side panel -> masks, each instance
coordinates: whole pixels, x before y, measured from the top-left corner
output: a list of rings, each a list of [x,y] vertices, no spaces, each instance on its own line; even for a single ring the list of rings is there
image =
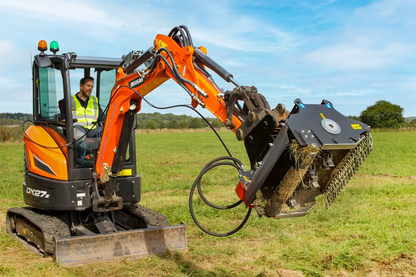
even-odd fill
[[[23,192],[25,203],[32,206],[49,210],[73,210],[78,207],[81,208],[89,208],[91,203],[89,186],[85,182],[63,181],[43,177],[32,173],[27,173],[26,183],[23,183]],[[80,197],[77,197],[77,193]]]
[[[26,154],[29,172],[30,172],[49,178],[59,180],[68,180],[67,159],[62,149],[58,147],[57,141],[41,126],[35,126],[37,125],[29,127],[26,131],[24,139],[26,148]]]
[[[91,193],[92,189],[90,185],[90,180],[74,181],[63,181],[46,178],[32,173],[28,173],[26,181],[23,185],[23,191],[25,203],[29,205],[48,210],[57,210],[61,211],[76,210],[84,210],[91,207]],[[117,181],[119,185],[119,190],[117,191],[117,195],[123,198],[124,203],[137,203],[140,199],[140,176],[131,176],[127,177],[119,177]]]

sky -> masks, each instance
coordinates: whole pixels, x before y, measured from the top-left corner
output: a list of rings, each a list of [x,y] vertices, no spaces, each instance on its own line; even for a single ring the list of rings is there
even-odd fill
[[[146,50],[151,46],[157,34],[167,35],[174,26],[186,25],[190,31],[195,46],[205,46],[208,50],[208,55],[233,75],[235,80],[242,85],[255,86],[266,98],[272,108],[281,102],[291,111],[294,99],[299,98],[306,104],[320,104],[323,98],[331,101],[335,109],[345,115],[358,115],[369,106],[373,105],[379,100],[385,100],[404,108],[404,117],[416,116],[416,0],[404,0],[361,1],[355,0],[284,0],[276,1],[234,0],[194,1],[142,0],[138,1],[80,0],[69,1],[59,0],[0,0],[0,112],[15,112],[32,113],[32,101],[31,58],[38,53],[37,44],[39,40],[58,41],[61,53],[75,52],[80,56],[115,57],[119,58],[133,50]],[[165,106],[190,103],[190,97],[174,81],[170,80],[145,97],[156,106]],[[142,112],[154,112],[195,115],[189,110],[178,109],[159,111],[143,103]],[[232,90],[234,86],[217,76],[215,80],[224,90]],[[198,108],[204,115],[211,116],[206,109]]]

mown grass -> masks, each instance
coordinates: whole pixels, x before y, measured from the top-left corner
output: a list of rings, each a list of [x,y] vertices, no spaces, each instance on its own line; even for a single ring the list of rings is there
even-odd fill
[[[361,174],[381,175],[385,174],[389,174],[402,177],[407,176],[416,176],[416,132],[384,132],[372,132],[372,135],[375,142],[374,145],[374,150],[369,156],[367,162],[363,163],[359,170]]]
[[[41,258],[26,249],[7,235],[4,226],[4,216],[8,207],[23,205],[21,187],[23,180],[23,147],[21,143],[0,144],[0,227],[0,276],[89,276],[93,275],[114,276],[278,276],[282,269],[300,271],[306,276],[411,276],[416,274],[416,148],[415,133],[405,132],[373,132],[374,150],[331,207],[326,211],[323,196],[318,196],[318,206],[305,217],[280,220],[257,217],[254,212],[245,227],[233,236],[225,238],[212,237],[199,230],[193,222],[189,213],[188,200],[190,187],[204,165],[210,160],[227,154],[213,133],[204,132],[192,133],[137,134],[138,171],[142,176],[142,204],[164,214],[172,224],[186,223],[189,252],[172,253],[135,260],[124,259],[116,262],[92,264],[74,268],[59,267],[49,259]],[[203,189],[209,199],[221,204],[235,202],[235,170],[230,167],[219,167],[208,174],[202,183]],[[229,230],[239,224],[245,214],[244,206],[227,213],[215,212],[203,205],[197,199],[196,210],[202,223],[220,232]],[[232,154],[242,160],[248,168],[248,163],[243,144],[237,141],[231,132],[220,132]]]

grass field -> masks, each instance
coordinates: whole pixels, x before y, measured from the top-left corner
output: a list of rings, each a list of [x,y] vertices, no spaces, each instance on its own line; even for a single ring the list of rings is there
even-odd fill
[[[416,276],[416,132],[373,132],[374,150],[330,208],[326,211],[323,196],[318,197],[318,206],[305,217],[279,220],[257,217],[253,212],[246,226],[235,235],[225,238],[215,238],[200,231],[192,220],[187,206],[190,187],[204,165],[212,159],[227,154],[213,133],[205,132],[183,133],[137,134],[137,151],[138,171],[142,176],[142,204],[164,214],[172,224],[187,223],[187,239],[189,251],[184,253],[172,253],[135,260],[125,259],[113,262],[93,264],[70,268],[61,267],[52,262],[51,258],[41,258],[12,239],[5,230],[5,214],[8,208],[22,206],[23,158],[23,143],[0,143],[0,276],[280,276]],[[218,201],[230,203],[237,201],[234,190],[236,183],[233,179],[236,170],[231,168],[220,168],[211,172],[204,184],[204,192]],[[226,231],[239,224],[246,211],[242,208],[227,214],[216,214],[197,204],[197,209],[204,224],[215,227],[216,231]],[[231,153],[248,165],[243,143],[237,141],[231,132],[220,132]],[[226,178],[217,178],[221,174]]]

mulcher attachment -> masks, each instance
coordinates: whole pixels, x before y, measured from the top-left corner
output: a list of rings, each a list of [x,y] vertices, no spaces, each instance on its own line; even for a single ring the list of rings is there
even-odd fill
[[[258,214],[276,218],[296,217],[306,215],[316,204],[315,197],[320,194],[326,194],[327,198],[326,203],[327,208],[331,204],[368,154],[372,149],[372,140],[369,126],[344,116],[335,110],[331,102],[325,100],[319,105],[306,105],[296,98],[294,107],[286,120],[275,121],[272,115],[265,116],[245,138],[245,144],[251,164],[251,171],[240,172],[240,183],[237,187],[237,194],[247,205],[255,208]]]
[[[250,170],[246,170],[240,161],[233,157],[222,157],[212,161],[204,167],[194,183],[190,193],[189,202],[191,214],[195,222],[200,229],[209,234],[221,237],[233,234],[242,228],[250,215],[251,209],[254,208],[259,216],[265,216],[278,219],[303,216],[310,212],[316,205],[315,197],[321,194],[327,194],[326,207],[330,205],[372,149],[372,140],[369,126],[344,116],[334,109],[332,103],[324,99],[320,105],[305,105],[299,99],[295,99],[295,106],[289,114],[281,103],[273,110],[267,109],[262,97],[257,97],[257,91],[253,88],[241,87],[228,94],[227,111],[229,106],[233,108],[237,100],[243,100],[249,110],[241,126],[236,133],[238,140],[243,139],[251,166]],[[201,186],[201,178],[207,171],[219,165],[231,165],[237,168],[239,180],[236,191],[240,201],[228,206],[217,206],[206,200],[202,193]],[[202,226],[195,215],[192,205],[192,197],[197,186],[201,199],[210,207],[221,210],[233,208],[244,202],[249,209],[246,216],[238,227],[231,231],[220,233],[211,232],[208,227]],[[233,126],[230,114],[226,117],[229,126]],[[227,159],[233,162],[218,162]]]

